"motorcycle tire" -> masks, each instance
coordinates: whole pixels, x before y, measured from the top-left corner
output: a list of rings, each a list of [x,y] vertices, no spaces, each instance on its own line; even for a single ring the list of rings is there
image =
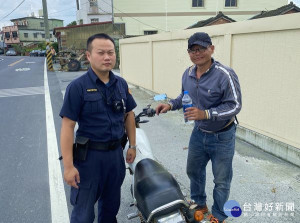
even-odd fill
[[[79,71],[79,70],[81,66],[79,61],[75,60],[71,60],[68,64],[68,70],[71,71]]]

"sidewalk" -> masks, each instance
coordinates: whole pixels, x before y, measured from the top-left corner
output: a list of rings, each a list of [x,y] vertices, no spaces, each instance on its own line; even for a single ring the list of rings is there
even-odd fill
[[[238,139],[236,141],[236,150],[233,165],[234,173],[229,200],[234,200],[239,203],[243,212],[241,216],[237,218],[228,218],[225,222],[273,223],[288,222],[292,222],[296,223],[300,222],[300,168],[266,153],[259,149]],[[141,126],[145,131],[150,141],[154,156],[176,179],[179,183],[184,194],[190,197],[189,180],[185,172],[186,164],[188,140],[193,127],[185,124],[183,120],[182,110],[172,112],[151,118],[147,118],[150,122]],[[139,106],[135,109],[136,114],[149,103],[154,109],[159,102],[153,101],[154,93],[136,86],[130,85],[131,92]],[[211,167],[211,162],[209,162],[207,168],[207,183],[206,187],[207,199],[207,203],[210,210],[213,203],[213,189],[214,185]],[[131,177],[127,175],[125,181],[130,184]],[[122,201],[126,207],[131,200],[126,200]],[[121,214],[128,214],[122,209]],[[287,208],[293,206],[293,211]],[[122,190],[123,193],[127,193],[127,190]],[[131,222],[125,220],[121,222]]]

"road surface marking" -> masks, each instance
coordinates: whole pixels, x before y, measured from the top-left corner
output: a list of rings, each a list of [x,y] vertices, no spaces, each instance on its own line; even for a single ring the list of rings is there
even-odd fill
[[[17,68],[19,69],[15,69],[15,71],[28,71],[32,69],[29,68]]]
[[[50,193],[51,211],[52,223],[70,223],[69,217],[66,198],[63,181],[61,170],[60,162],[58,159],[59,155],[58,150],[57,141],[54,122],[51,102],[48,82],[47,73],[46,60],[45,58],[44,67],[44,79],[45,97],[46,119],[47,140],[48,160],[49,181]]]
[[[24,58],[20,60],[13,63],[7,66],[13,66],[18,63],[24,60]]]
[[[43,94],[45,93],[44,86],[40,86],[38,87],[34,87],[20,88],[4,89],[0,89],[0,97],[6,97],[19,96],[34,95]]]
[[[5,59],[0,58],[0,61],[3,61]]]

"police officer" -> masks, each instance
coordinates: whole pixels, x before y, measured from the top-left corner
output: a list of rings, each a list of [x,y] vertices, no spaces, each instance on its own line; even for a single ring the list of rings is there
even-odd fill
[[[87,41],[87,50],[86,54],[91,66],[87,73],[72,81],[67,88],[62,108],[60,114],[62,118],[61,137],[61,151],[63,159],[64,171],[64,178],[67,184],[71,185],[71,194],[70,199],[73,209],[71,216],[71,222],[79,222],[86,223],[93,222],[95,217],[94,212],[94,205],[98,200],[98,222],[105,223],[115,223],[120,204],[120,191],[125,175],[125,162],[123,156],[123,152],[120,141],[124,133],[124,124],[128,136],[130,147],[125,158],[128,163],[132,163],[135,159],[136,153],[135,123],[133,109],[137,106],[129,90],[126,81],[122,78],[115,75],[111,70],[115,65],[116,59],[114,39],[107,35],[102,33],[91,36]],[[79,123],[74,146],[74,129],[76,122]]]

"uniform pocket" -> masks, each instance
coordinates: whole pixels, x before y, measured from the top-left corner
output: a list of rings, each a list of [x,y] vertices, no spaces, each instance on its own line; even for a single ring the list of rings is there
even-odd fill
[[[91,183],[87,182],[89,183],[80,183],[78,184],[79,188],[78,189],[73,187],[71,187],[70,202],[73,206],[77,204],[80,198],[81,197],[87,199],[88,199],[88,195],[90,190],[90,187]]]
[[[95,92],[97,93],[92,93],[84,95],[84,100],[83,111],[88,112],[86,113],[91,113],[100,112],[104,107],[104,102],[102,97],[99,93]]]

